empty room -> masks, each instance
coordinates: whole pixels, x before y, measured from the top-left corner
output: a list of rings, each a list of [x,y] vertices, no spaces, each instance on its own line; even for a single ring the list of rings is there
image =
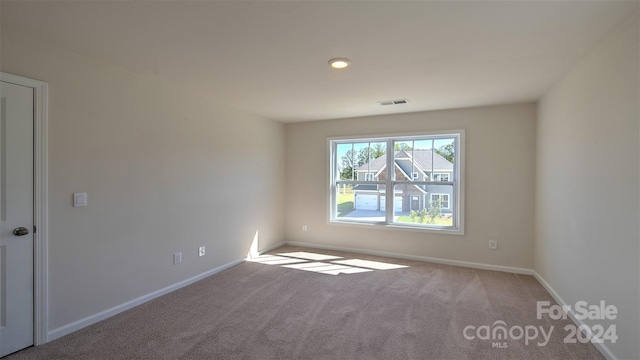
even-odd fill
[[[13,359],[640,359],[640,1],[628,1],[34,1],[0,0],[0,358]]]

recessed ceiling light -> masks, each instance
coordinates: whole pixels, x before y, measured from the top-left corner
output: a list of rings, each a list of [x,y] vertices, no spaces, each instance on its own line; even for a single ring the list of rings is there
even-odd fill
[[[350,60],[346,58],[333,58],[328,61],[329,64],[332,68],[337,69],[343,69],[349,66],[350,62]]]

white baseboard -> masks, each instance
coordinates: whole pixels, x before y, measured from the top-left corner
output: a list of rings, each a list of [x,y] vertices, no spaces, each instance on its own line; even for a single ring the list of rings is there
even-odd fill
[[[319,249],[339,251],[386,257],[418,261],[465,267],[487,270],[498,271],[529,275],[533,275],[533,270],[525,268],[503,266],[463,261],[445,259],[412,255],[381,251],[326,245],[302,242],[285,241],[286,245],[296,246]]]
[[[263,254],[269,252],[278,248],[286,245],[287,243],[283,241],[267,247],[265,249],[259,250],[259,254]]]
[[[542,276],[533,269],[533,275],[541,284],[551,295],[558,304],[558,305],[563,306],[570,305],[565,302],[560,296]],[[611,360],[618,360],[614,353],[602,342],[593,342],[593,344],[601,353],[606,359]],[[575,325],[579,327],[583,325],[587,326],[583,321],[575,317],[575,314],[573,310],[574,306],[571,306],[571,311],[568,312],[569,318],[573,321]],[[592,338],[598,338],[591,334]]]
[[[244,262],[246,258],[242,258],[228,263],[187,279],[153,292],[132,300],[95,314],[57,328],[52,330],[47,333],[47,342],[51,341],[108,318],[154,299],[158,297],[174,291],[217,273]]]

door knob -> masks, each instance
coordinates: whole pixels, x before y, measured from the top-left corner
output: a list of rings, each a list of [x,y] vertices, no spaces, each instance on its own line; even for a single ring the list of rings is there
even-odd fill
[[[27,228],[23,227],[18,227],[13,230],[13,234],[16,236],[22,236],[27,235],[29,234],[29,230]]]

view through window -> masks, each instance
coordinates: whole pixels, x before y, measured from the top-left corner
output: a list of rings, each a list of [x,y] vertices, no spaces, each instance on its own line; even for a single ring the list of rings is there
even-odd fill
[[[463,152],[462,148],[463,132],[456,132],[394,137],[339,139],[330,140],[331,175],[330,216],[332,222],[364,223],[369,224],[406,226],[424,229],[441,230],[457,233],[462,233],[462,175],[461,168]]]

